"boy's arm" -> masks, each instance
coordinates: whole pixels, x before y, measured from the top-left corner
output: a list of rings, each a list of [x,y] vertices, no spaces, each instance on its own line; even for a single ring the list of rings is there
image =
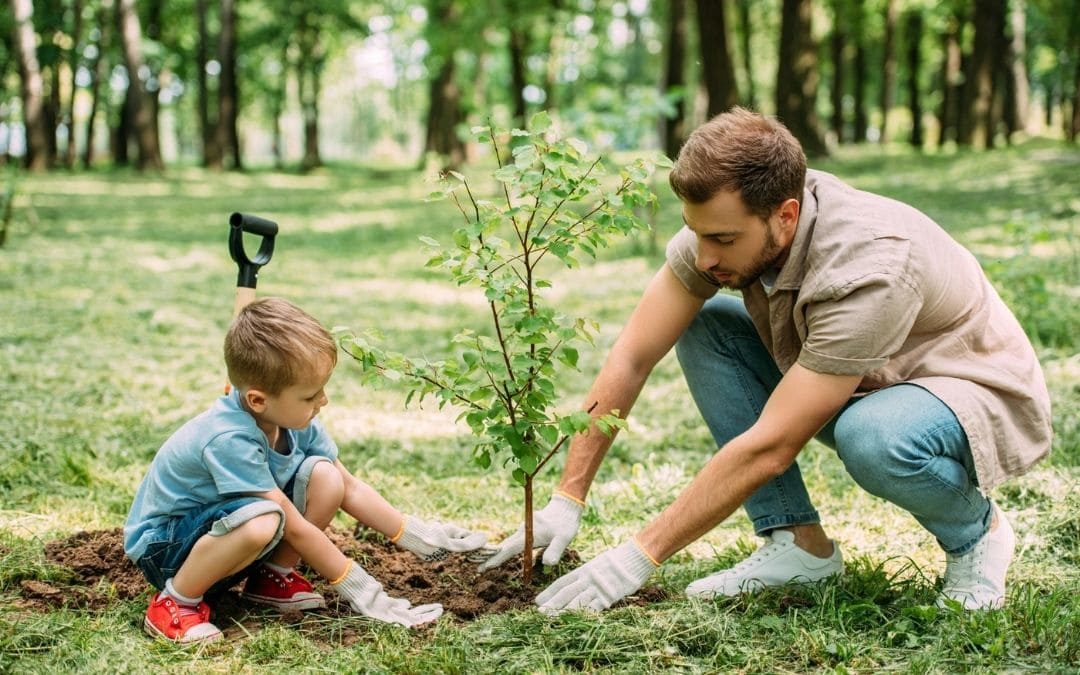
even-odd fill
[[[395,508],[377,491],[368,484],[355,476],[337,459],[334,463],[341,475],[344,483],[344,494],[342,502],[342,509],[359,522],[380,532],[389,538],[393,538],[399,534],[404,522],[404,514]]]
[[[348,570],[350,561],[327,537],[323,531],[303,517],[289,498],[278,487],[257,496],[276,502],[285,512],[284,532],[283,537],[312,569],[331,582],[340,579]]]

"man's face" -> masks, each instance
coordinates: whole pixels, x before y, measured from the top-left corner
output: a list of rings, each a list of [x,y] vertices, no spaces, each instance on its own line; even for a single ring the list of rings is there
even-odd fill
[[[743,289],[753,284],[770,268],[778,268],[786,258],[791,236],[776,235],[784,221],[784,206],[766,220],[748,211],[739,194],[733,190],[719,193],[708,201],[701,204],[684,203],[683,212],[684,221],[697,237],[696,267],[722,287],[732,289]]]

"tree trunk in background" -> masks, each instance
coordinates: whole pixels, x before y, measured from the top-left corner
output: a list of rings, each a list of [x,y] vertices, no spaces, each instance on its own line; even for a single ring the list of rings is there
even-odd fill
[[[129,76],[128,95],[131,101],[132,121],[139,150],[138,168],[142,170],[147,169],[159,170],[163,169],[156,128],[152,124],[150,105],[143,83],[139,78],[139,72],[145,65],[142,53],[142,31],[138,16],[135,10],[135,0],[120,0],[118,7],[121,25],[121,40],[126,64]]]
[[[34,27],[32,22],[33,8],[31,0],[10,0],[14,22],[13,46],[17,56],[18,66],[22,87],[23,118],[26,136],[26,148],[25,165],[27,169],[37,172],[46,169],[48,154],[48,144],[43,116],[43,81],[36,52],[36,41]]]
[[[895,41],[897,13],[895,0],[886,0],[884,18],[883,65],[880,95],[881,127],[879,143],[884,144],[888,142],[888,117],[894,103],[894,92],[896,85],[896,54]]]
[[[207,0],[196,0],[197,39],[196,50],[197,112],[202,150],[202,165],[206,167],[221,168],[222,164],[221,151],[216,142],[216,124],[210,115],[210,96],[208,78],[206,70],[211,39],[208,29]]]
[[[842,144],[844,140],[844,112],[843,108],[845,67],[844,58],[846,39],[841,17],[835,15],[833,27],[830,38],[830,56],[833,68],[833,75],[830,90],[831,113],[830,126],[838,144]]]
[[[1073,61],[1074,65],[1071,122],[1068,130],[1067,137],[1070,142],[1075,143],[1080,135],[1080,30],[1075,30],[1073,34]],[[1075,28],[1079,22],[1074,15],[1073,19]]]
[[[424,153],[435,153],[442,157],[445,170],[458,170],[466,158],[464,144],[455,131],[463,118],[461,106],[461,91],[455,80],[455,60],[452,53],[447,55],[436,76],[431,80]]]
[[[82,0],[73,0],[72,7],[73,18],[72,47],[69,51],[68,58],[70,81],[68,105],[63,115],[63,120],[68,132],[63,161],[63,165],[69,169],[74,167],[77,151],[76,147],[75,120],[75,103],[77,88],[76,77],[80,61],[80,55],[79,44],[82,37]]]
[[[47,163],[48,167],[55,167],[59,156],[58,149],[57,135],[61,114],[61,88],[60,59],[57,58],[47,71],[49,75],[49,90],[43,112],[45,126],[48,154]]]
[[[557,94],[560,59],[564,41],[564,27],[566,23],[563,8],[564,0],[550,0],[550,7],[551,16],[556,18],[549,22],[548,53],[544,79],[545,109],[552,111],[557,110],[559,103]],[[636,63],[644,61],[644,57],[640,56],[645,50],[644,40],[636,39],[631,42],[630,66],[628,70],[632,71]],[[628,11],[627,19],[636,35],[640,39],[640,18]]]
[[[146,12],[145,36],[147,40],[160,44],[162,32],[162,16],[165,0],[140,0],[139,4],[143,6]],[[160,125],[159,121],[160,103],[160,71],[156,72],[148,67],[147,92],[147,99],[149,106],[151,122],[155,137],[160,140]]]
[[[811,33],[812,0],[784,0],[783,4],[776,103],[777,116],[802,144],[805,153],[812,158],[828,154],[821,132],[815,102],[818,81],[817,52]]]
[[[220,30],[218,42],[218,60],[221,68],[218,85],[218,112],[215,138],[222,168],[242,169],[242,165],[237,126],[239,99],[236,72],[236,17],[234,0],[220,0]]]
[[[740,27],[740,45],[746,85],[744,102],[746,107],[752,110],[757,110],[756,90],[753,76],[751,42],[752,32],[750,13],[750,0],[737,0],[737,4]]]
[[[957,140],[959,132],[959,111],[962,100],[960,31],[961,23],[959,16],[953,15],[947,21],[945,32],[942,37],[943,49],[943,58],[940,78],[942,95],[941,106],[938,115],[939,125],[938,148],[947,142]]]
[[[526,36],[518,26],[511,26],[509,33],[509,47],[511,78],[511,99],[513,103],[513,117],[515,126],[524,129],[527,121],[527,110],[524,92],[526,85]],[[516,16],[512,23],[518,22]]]
[[[1008,105],[1005,110],[1005,124],[1011,137],[1012,133],[1024,131],[1028,123],[1028,111],[1030,103],[1030,94],[1026,64],[1026,31],[1025,0],[1012,0],[1009,21],[1011,32],[1008,51],[1009,67],[1007,82]]]
[[[108,15],[113,6],[111,0],[102,0],[96,12],[97,23],[99,34],[97,45],[97,54],[93,63],[89,67],[92,78],[90,89],[91,106],[86,123],[86,141],[82,157],[83,167],[87,169],[91,168],[94,160],[94,141],[95,121],[99,108],[108,109],[107,96],[102,107],[101,84],[107,80],[109,67],[106,55],[111,46],[113,20]]]
[[[710,118],[729,109],[738,103],[738,92],[733,63],[730,54],[728,32],[725,18],[726,0],[696,0],[699,35],[699,46],[702,63],[702,75],[708,96],[707,117]]]
[[[923,111],[921,97],[920,77],[922,55],[921,46],[923,26],[923,21],[921,10],[916,9],[908,12],[905,29],[905,38],[907,42],[908,100],[912,126],[909,142],[914,148],[921,149],[924,141],[922,119]]]
[[[971,56],[970,66],[966,71],[966,95],[967,123],[962,126],[959,143],[977,148],[992,148],[994,135],[993,105],[995,93],[994,81],[1000,45],[999,37],[1002,33],[1005,13],[1005,0],[975,0],[974,15],[975,36]]]
[[[868,127],[868,117],[866,107],[866,98],[867,64],[864,29],[865,20],[862,0],[856,0],[850,8],[853,13],[852,22],[853,29],[852,33],[855,43],[852,80],[853,84],[853,137],[855,144],[866,142]]]
[[[673,117],[662,116],[660,120],[660,135],[664,150],[668,157],[676,158],[685,137],[685,81],[684,77],[686,46],[686,13],[684,0],[669,0],[668,5],[669,13],[666,45],[667,49],[664,74],[661,84],[661,93],[665,96],[671,94],[672,90],[682,90],[674,105],[675,113]]]
[[[130,162],[130,147],[133,125],[133,98],[129,87],[124,96],[117,118],[117,125],[112,132],[111,143],[113,155],[113,162],[115,166],[128,166]]]

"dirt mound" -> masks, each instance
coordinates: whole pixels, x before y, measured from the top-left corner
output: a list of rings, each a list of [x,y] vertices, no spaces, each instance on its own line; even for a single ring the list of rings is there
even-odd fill
[[[380,535],[367,531],[349,532],[331,527],[327,535],[346,555],[354,559],[383,584],[389,596],[406,598],[415,604],[438,602],[444,605],[446,613],[463,620],[471,620],[484,615],[531,607],[536,594],[560,573],[564,573],[582,562],[574,551],[568,552],[564,563],[545,574],[542,567],[536,566],[533,586],[525,587],[520,581],[520,559],[481,574],[466,554],[451,554],[445,560],[426,562],[395,546]],[[71,572],[72,584],[25,579],[21,584],[22,605],[31,608],[79,607],[89,609],[102,609],[116,599],[132,599],[150,590],[140,571],[124,556],[121,529],[79,532],[68,538],[47,543],[44,550],[48,561]],[[240,585],[214,601],[215,621],[221,626],[240,622],[247,630],[270,620],[273,615],[266,612],[251,613],[252,606],[240,599]],[[348,606],[337,601],[335,593],[314,574],[308,573],[308,577],[327,598],[329,606],[325,612],[334,616],[350,614]],[[654,587],[645,587],[629,601],[636,605],[664,599],[666,592]],[[279,618],[291,623],[299,619],[298,615]]]

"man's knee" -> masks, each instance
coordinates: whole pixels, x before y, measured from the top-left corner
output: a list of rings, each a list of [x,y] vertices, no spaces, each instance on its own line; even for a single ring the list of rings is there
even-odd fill
[[[756,331],[741,300],[733,296],[719,295],[706,302],[676,343],[676,353],[681,363],[685,358],[692,358],[701,349],[715,351],[718,343],[723,341],[728,335],[747,335],[756,337]]]

